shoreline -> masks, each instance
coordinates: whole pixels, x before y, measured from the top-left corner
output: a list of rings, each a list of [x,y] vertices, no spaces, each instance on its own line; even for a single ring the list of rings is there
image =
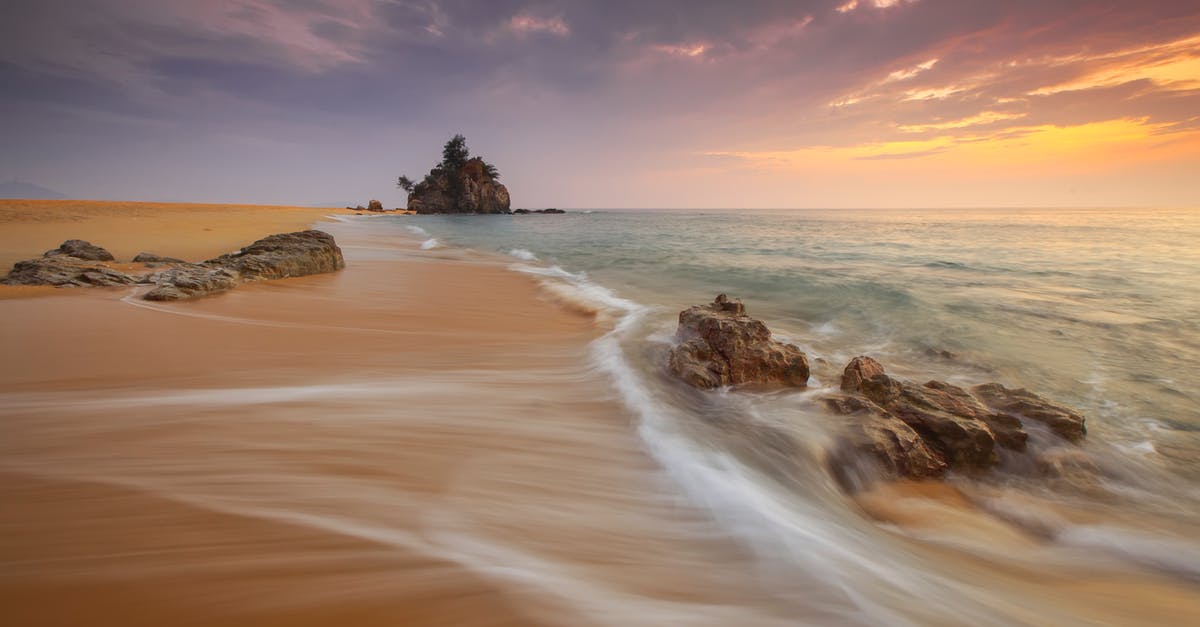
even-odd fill
[[[11,576],[0,582],[0,606],[26,624],[154,624],[186,614],[198,624],[317,624],[335,622],[502,624],[627,623],[633,615],[724,624],[764,623],[767,616],[829,625],[844,617],[811,600],[824,592],[824,581],[782,581],[762,574],[786,566],[759,553],[780,530],[756,518],[754,484],[728,483],[728,503],[712,503],[717,476],[694,446],[706,440],[679,438],[672,428],[706,430],[689,416],[661,423],[663,440],[654,442],[617,379],[628,378],[596,364],[598,348],[621,350],[609,327],[621,323],[575,299],[571,287],[591,287],[635,308],[599,284],[554,286],[571,273],[468,248],[421,247],[433,237],[418,228],[373,228],[369,218],[336,218],[322,227],[337,236],[349,263],[339,272],[251,283],[221,295],[171,303],[138,302],[127,288],[62,290],[67,299],[19,298],[0,302],[6,323],[0,333],[0,350],[21,357],[0,363],[0,491],[10,536],[0,539],[0,561]],[[835,508],[827,514],[901,554],[923,556],[891,576],[919,575],[931,585],[952,573],[987,571],[987,580],[1040,607],[1046,618],[1122,616],[1160,619],[1200,615],[1186,583],[1156,573],[1119,569],[1110,562],[1072,563],[1060,549],[984,508],[992,494],[936,483],[887,485],[857,498],[813,492]],[[894,616],[924,616],[930,624],[953,623],[965,597],[941,606],[909,606]],[[886,579],[860,578],[832,563],[834,579],[887,595]],[[839,549],[837,533],[803,552],[810,555]],[[1135,592],[1127,603],[1108,600],[1106,589]],[[144,608],[143,623],[120,613],[130,604]],[[993,546],[1019,557],[1010,562],[979,548]],[[1063,554],[1063,563],[1041,561],[1045,551]]]
[[[6,273],[15,262],[40,256],[43,252],[55,248],[66,239],[83,239],[111,251],[119,262],[128,261],[141,251],[193,261],[199,261],[232,251],[270,234],[302,230],[325,220],[326,216],[354,213],[343,208],[319,208],[278,205],[239,205],[71,200],[36,200],[0,199],[0,268]]]

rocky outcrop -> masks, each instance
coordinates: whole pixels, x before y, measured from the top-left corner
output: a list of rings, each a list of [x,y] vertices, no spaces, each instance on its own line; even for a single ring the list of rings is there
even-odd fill
[[[382,212],[385,210],[383,206],[381,201],[375,199],[371,199],[368,203],[367,210],[373,212]]]
[[[845,466],[863,458],[872,459],[886,477],[926,478],[940,475],[945,469],[973,473],[989,468],[998,462],[997,449],[1002,448],[1018,452],[1025,451],[1029,434],[1024,428],[1026,419],[1040,422],[1065,439],[1076,441],[1084,435],[1084,418],[1077,412],[1025,390],[1011,390],[995,383],[976,386],[968,390],[945,382],[933,381],[920,385],[890,377],[878,362],[868,357],[856,357],[845,368],[842,381],[843,394],[824,398],[825,405],[839,415],[855,417],[830,453],[830,463],[836,477],[844,480],[850,471]]]
[[[854,489],[867,483],[880,470],[886,477],[902,477],[918,479],[942,477],[948,468],[943,456],[931,448],[913,428],[868,400],[854,396],[837,396],[823,399],[827,407],[848,421],[842,436],[831,449],[828,461],[830,469],[839,483],[848,489]],[[875,467],[863,467],[864,461]]]
[[[130,285],[137,282],[136,278],[106,266],[102,262],[115,260],[113,255],[103,248],[82,240],[66,240],[58,248],[45,252],[42,257],[16,263],[2,282],[9,285],[50,286],[69,287]]]
[[[179,300],[212,294],[232,289],[238,285],[240,277],[237,273],[225,268],[215,268],[198,264],[177,265],[154,276],[155,288],[143,296],[144,300],[157,301]]]
[[[468,160],[459,168],[452,170],[437,168],[424,180],[416,185],[408,198],[408,209],[420,214],[464,213],[469,214],[510,214],[510,198],[507,188],[487,173],[486,163],[477,157]]]
[[[110,255],[103,249],[79,240],[70,240],[40,258],[18,262],[2,282],[11,285],[93,286],[152,285],[156,286],[142,298],[149,300],[176,300],[206,295],[231,289],[244,281],[275,279],[335,271],[345,267],[342,252],[331,235],[320,231],[307,231],[272,235],[255,242],[236,253],[222,256],[197,264],[141,252],[134,260],[151,266],[168,265],[166,270],[135,276],[115,270],[101,262],[73,256],[78,253],[91,257]]]
[[[563,209],[551,208],[537,210],[521,209],[515,209],[512,213],[516,215],[546,214],[562,214],[566,213]]]
[[[17,262],[2,282],[9,285],[75,287],[132,285],[138,282],[136,278],[108,267],[102,263],[64,255],[52,255],[45,257]]]
[[[115,259],[111,253],[102,247],[96,246],[84,240],[72,239],[64,242],[56,249],[45,252],[42,257],[62,256],[66,256],[84,260],[97,261],[114,261]]]
[[[704,389],[751,383],[778,384],[804,388],[810,375],[806,355],[796,346],[772,340],[770,332],[764,323],[747,315],[743,304],[738,300],[731,300],[721,293],[711,304],[692,307],[680,313],[676,337],[680,343],[670,351],[668,362],[669,370],[690,385]]]
[[[297,232],[272,235],[257,241],[235,253],[225,255],[206,261],[203,265],[233,271],[244,280],[260,280],[296,277],[339,270],[344,267],[343,255],[332,236],[321,231],[309,230]]]
[[[990,383],[973,387],[972,392],[987,405],[994,410],[1012,418],[1036,421],[1046,425],[1053,433],[1070,442],[1079,442],[1086,434],[1085,418],[1075,410],[1053,402],[1025,389],[1009,389],[998,383]]]
[[[152,253],[144,252],[140,252],[134,257],[132,261],[137,263],[154,264],[185,264],[189,262],[176,258],[160,256]]]

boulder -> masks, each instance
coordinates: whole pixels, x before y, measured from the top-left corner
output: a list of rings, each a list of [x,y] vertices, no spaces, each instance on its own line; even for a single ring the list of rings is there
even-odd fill
[[[989,407],[996,411],[1013,418],[1036,421],[1045,425],[1053,432],[1069,442],[1079,442],[1086,434],[1085,418],[1075,410],[1053,402],[1041,396],[1024,389],[1009,389],[998,383],[989,383],[972,387],[972,392]]]
[[[830,459],[834,466],[849,465],[849,469],[834,469],[839,481],[843,481],[862,465],[856,461],[864,457],[871,458],[886,477],[924,478],[937,476],[946,470],[977,472],[993,466],[998,461],[997,446],[1025,452],[1028,436],[1022,420],[1040,421],[1065,439],[1076,441],[1084,435],[1084,418],[1076,412],[1023,389],[1012,390],[995,383],[976,386],[969,390],[941,381],[932,381],[919,385],[888,376],[878,362],[861,355],[853,359],[845,368],[842,380],[843,394],[826,397],[823,402],[833,413],[854,418],[831,450]],[[1037,466],[1049,475],[1065,468],[1086,466],[1086,457],[1059,454],[1049,461],[1037,459]]]
[[[185,264],[189,262],[175,258],[160,256],[152,253],[144,252],[140,252],[133,258],[132,262],[152,264]]]
[[[384,210],[382,203],[379,200],[373,199],[368,202],[367,210],[373,212],[383,212]]]
[[[973,471],[985,469],[995,464],[997,457],[995,452],[996,438],[988,425],[979,419],[974,407],[957,394],[940,387],[921,386],[895,379],[885,374],[878,374],[862,383],[862,394],[885,410],[890,415],[898,418],[918,432],[930,446],[938,451],[951,469]]]
[[[872,358],[865,356],[859,356],[852,359],[844,370],[841,382],[841,390],[848,392],[857,392],[861,390],[862,382],[880,374],[884,374],[884,370],[881,364]]]
[[[255,242],[237,252],[206,261],[204,265],[216,268],[224,268],[233,272],[244,280],[260,280],[302,276],[339,270],[344,267],[343,255],[332,236],[316,229],[297,232],[272,235]]]
[[[2,282],[8,285],[50,286],[69,287],[133,285],[137,282],[136,278],[108,267],[97,261],[91,261],[63,254],[56,254],[35,259],[17,262]]]
[[[922,479],[942,477],[948,468],[945,460],[913,429],[901,420],[886,413],[883,409],[860,397],[840,395],[822,399],[829,409],[847,418],[849,423],[830,451],[827,463],[832,473],[845,490],[853,491],[868,483],[875,476],[881,475],[887,479],[906,478]],[[861,473],[864,464],[873,467]]]
[[[198,264],[185,264],[174,266],[154,276],[157,287],[143,296],[144,300],[160,301],[178,300],[202,296],[229,290],[237,286],[239,279],[238,273],[225,268],[216,268]]]
[[[746,315],[744,305],[738,300],[730,300],[722,293],[711,304],[691,307],[680,313],[676,337],[680,343],[670,351],[668,362],[669,370],[690,385],[705,389],[750,383],[780,384],[805,388],[809,375],[809,367],[805,354],[796,346],[772,340],[770,332],[764,323]]]
[[[43,257],[49,257],[62,255],[84,260],[97,261],[115,261],[114,256],[107,250],[83,240],[73,239],[62,242],[59,248],[48,251],[43,254]]]

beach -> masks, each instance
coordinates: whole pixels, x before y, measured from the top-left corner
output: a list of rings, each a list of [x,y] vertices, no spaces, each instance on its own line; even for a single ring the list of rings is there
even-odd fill
[[[899,483],[854,496],[843,493],[820,464],[826,437],[807,412],[808,395],[685,392],[657,371],[677,303],[635,283],[551,251],[553,222],[571,217],[359,217],[328,209],[48,202],[0,204],[2,258],[7,265],[77,237],[109,248],[120,262],[143,250],[195,261],[236,249],[263,235],[315,226],[336,236],[347,264],[337,273],[244,284],[225,294],[176,303],[142,302],[136,288],[51,289],[0,301],[0,555],[0,622],[16,625],[502,625],[1087,624],[1188,624],[1200,618],[1193,571],[1187,571],[1189,514],[1123,512],[1104,498],[1065,497],[1011,482]],[[806,333],[769,302],[759,306],[791,338]],[[1100,543],[1154,555],[1133,563],[1099,548]],[[1099,541],[1060,542],[1072,529],[1111,533]],[[835,363],[844,355],[808,337],[804,348]],[[1123,528],[1164,534],[1126,546]],[[490,249],[474,229],[490,229],[498,239]],[[1116,431],[1097,420],[1102,445]],[[891,352],[903,370],[921,364]]]

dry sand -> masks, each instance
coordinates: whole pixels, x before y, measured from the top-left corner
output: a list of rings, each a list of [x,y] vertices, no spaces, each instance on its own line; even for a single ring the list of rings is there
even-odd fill
[[[194,261],[198,261],[236,250],[265,235],[305,229],[329,214],[348,213],[345,209],[255,205],[234,205],[68,200],[16,200],[0,199],[0,268],[6,269],[17,261],[38,256],[45,251],[56,247],[66,239],[83,239],[110,250],[118,260],[128,260],[142,251]]]

